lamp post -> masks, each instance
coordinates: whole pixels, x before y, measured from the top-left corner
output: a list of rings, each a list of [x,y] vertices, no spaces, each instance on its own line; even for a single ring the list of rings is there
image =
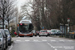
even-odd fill
[[[70,23],[69,25],[70,19],[70,18],[67,19],[68,25],[68,33],[70,30],[70,26],[69,28]]]

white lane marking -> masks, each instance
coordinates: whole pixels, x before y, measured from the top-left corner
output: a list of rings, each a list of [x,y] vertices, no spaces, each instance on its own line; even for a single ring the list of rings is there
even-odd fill
[[[61,46],[53,46],[56,48],[64,48]]]
[[[66,41],[73,42],[73,40],[72,40],[68,40]]]
[[[57,50],[56,48],[55,50]]]
[[[53,46],[49,43],[47,43],[50,47],[55,48],[54,46]]]
[[[38,35],[37,38],[40,38]]]
[[[38,40],[37,40],[33,40],[33,42],[42,42]]]
[[[15,40],[18,41],[22,41],[20,40]]]
[[[11,50],[13,47],[13,45],[11,45],[11,47],[7,50]]]
[[[20,38],[22,37],[17,37]]]
[[[29,41],[31,40],[24,40],[28,42]]]
[[[49,43],[47,43],[49,46],[55,50],[58,50],[56,48]]]
[[[65,46],[62,48],[69,49],[74,49],[74,46]]]
[[[53,42],[53,41],[57,41],[55,40],[49,40]]]
[[[37,42],[39,40],[32,40]]]
[[[66,40],[58,40],[64,42]]]
[[[41,40],[44,41],[48,41],[46,40]]]

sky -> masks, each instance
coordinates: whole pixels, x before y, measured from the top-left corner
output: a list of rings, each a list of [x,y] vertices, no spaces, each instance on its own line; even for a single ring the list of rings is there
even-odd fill
[[[17,3],[16,1],[18,9],[20,10],[22,5],[30,1],[34,1],[32,0],[17,0]],[[21,19],[25,19],[27,17],[25,16]],[[14,18],[10,21],[13,21],[14,19],[14,22],[16,18]],[[29,9],[31,8],[27,8]],[[31,10],[29,10],[29,11],[30,11]],[[20,12],[20,11],[19,10],[19,12]]]
[[[30,1],[31,0],[17,0],[18,11],[19,10],[20,11],[22,5]]]
[[[18,4],[17,5],[20,12],[20,10],[22,5],[30,1],[34,1],[32,0],[17,0]],[[27,7],[28,12],[32,11],[33,10],[29,7]],[[24,20],[25,17],[27,16],[23,17]]]
[[[26,3],[30,0],[17,0],[18,2],[18,7],[24,4],[25,3]]]

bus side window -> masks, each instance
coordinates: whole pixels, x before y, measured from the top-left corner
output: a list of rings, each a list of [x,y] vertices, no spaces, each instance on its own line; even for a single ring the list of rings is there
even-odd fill
[[[32,31],[33,29],[33,25],[31,23],[29,26],[29,30]]]

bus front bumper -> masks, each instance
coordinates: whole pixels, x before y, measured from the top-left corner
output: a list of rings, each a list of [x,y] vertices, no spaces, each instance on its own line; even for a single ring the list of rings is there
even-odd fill
[[[33,36],[33,34],[19,34],[19,36]]]

